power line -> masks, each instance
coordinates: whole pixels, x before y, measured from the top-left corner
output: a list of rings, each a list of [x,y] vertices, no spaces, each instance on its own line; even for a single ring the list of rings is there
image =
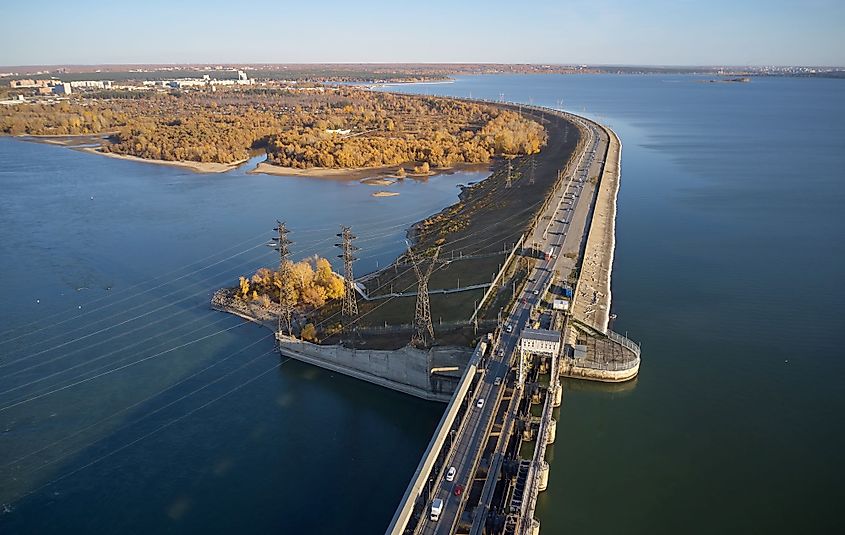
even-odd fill
[[[40,453],[96,427],[117,416],[151,401],[165,392],[172,390],[178,386],[183,384],[234,357],[270,337],[269,334],[261,338],[217,361],[181,379],[177,382],[121,409],[86,426],[78,429],[72,433],[54,441],[0,466],[5,467],[17,464],[26,459]],[[138,422],[160,411],[162,408],[146,413],[132,422],[123,426],[125,428]],[[202,389],[214,383],[218,382],[219,378],[168,404],[164,407],[169,406]],[[234,372],[228,372],[223,377],[227,376]],[[263,355],[270,353],[266,351]]]

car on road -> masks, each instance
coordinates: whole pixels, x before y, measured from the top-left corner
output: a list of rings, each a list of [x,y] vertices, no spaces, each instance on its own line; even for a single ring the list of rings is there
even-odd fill
[[[454,466],[449,468],[446,475],[446,481],[451,483],[454,479],[456,474],[456,469]]]
[[[501,383],[501,377],[496,377],[494,381],[494,385],[499,386]]]
[[[479,398],[476,403],[477,408],[481,409],[482,408],[483,408],[485,400],[483,399],[485,398]]]
[[[508,333],[512,333],[513,331],[513,327],[511,324],[507,324],[506,327],[506,332]]]
[[[539,295],[539,291],[540,290],[536,289],[533,291],[533,295]]]
[[[504,348],[500,348],[498,352],[498,356],[501,357],[505,356],[504,355]]]
[[[443,500],[439,498],[435,498],[432,502],[430,512],[430,520],[435,522],[438,521],[443,509]]]
[[[455,485],[454,490],[454,494],[455,496],[459,496],[462,494],[463,490],[463,486],[461,485]]]

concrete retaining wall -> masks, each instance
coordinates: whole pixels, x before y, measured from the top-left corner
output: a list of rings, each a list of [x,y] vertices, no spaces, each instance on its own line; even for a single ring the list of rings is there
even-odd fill
[[[277,336],[280,352],[286,356],[333,371],[427,400],[442,402],[447,402],[452,398],[453,388],[445,388],[441,391],[434,391],[429,375],[429,370],[433,367],[431,362],[451,363],[463,369],[470,352],[464,348],[444,346],[425,351],[408,346],[397,350],[354,350],[338,345],[317,345],[281,334]],[[459,380],[456,375],[455,384]]]
[[[617,382],[624,382],[633,379],[638,373],[640,365],[640,358],[636,358],[635,362],[628,368],[621,370],[605,370],[578,366],[567,363],[565,359],[561,362],[561,376],[572,378],[614,383]]]

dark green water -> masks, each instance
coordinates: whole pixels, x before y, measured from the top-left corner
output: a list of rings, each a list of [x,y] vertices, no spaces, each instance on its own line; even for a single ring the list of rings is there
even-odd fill
[[[550,453],[550,487],[538,501],[542,533],[827,533],[839,531],[845,444],[845,363],[843,306],[845,302],[845,84],[838,80],[756,79],[748,84],[709,84],[692,77],[642,76],[491,76],[460,79],[454,84],[416,87],[417,91],[518,101],[564,108],[594,117],[615,129],[623,143],[616,254],[613,276],[613,310],[619,317],[613,328],[643,342],[643,363],[637,383],[616,389],[570,381],[566,386],[556,442]]]
[[[272,251],[261,247],[276,216],[287,219],[300,254],[329,254],[338,223],[353,224],[363,241],[361,273],[400,251],[405,226],[455,200],[455,185],[478,177],[457,176],[401,185],[399,198],[370,198],[371,186],[232,174],[209,176],[85,155],[66,149],[0,139],[0,296],[0,500],[10,511],[0,516],[1,533],[382,533],[439,418],[442,408],[293,362],[280,365],[267,332],[206,308],[212,289],[272,260]],[[618,388],[568,382],[551,459],[551,485],[538,504],[543,533],[777,533],[834,532],[842,499],[845,395],[841,274],[845,271],[843,204],[845,200],[845,86],[838,80],[760,79],[748,84],[704,84],[691,77],[637,76],[493,76],[461,78],[453,84],[406,86],[402,90],[516,100],[580,111],[614,127],[624,144],[613,284],[616,329],[643,343],[644,361],[638,381]]]

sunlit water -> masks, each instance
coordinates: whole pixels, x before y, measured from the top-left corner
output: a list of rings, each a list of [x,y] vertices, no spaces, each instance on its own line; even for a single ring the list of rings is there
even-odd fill
[[[398,89],[418,92],[510,100],[564,108],[612,125],[623,141],[622,173],[613,282],[613,311],[620,317],[613,328],[643,342],[643,363],[637,383],[616,389],[568,381],[551,460],[550,486],[538,502],[542,533],[782,533],[839,531],[844,465],[845,362],[842,278],[845,268],[845,81],[783,78],[755,79],[750,83],[702,83],[696,76],[487,76],[460,78],[455,84]]]

